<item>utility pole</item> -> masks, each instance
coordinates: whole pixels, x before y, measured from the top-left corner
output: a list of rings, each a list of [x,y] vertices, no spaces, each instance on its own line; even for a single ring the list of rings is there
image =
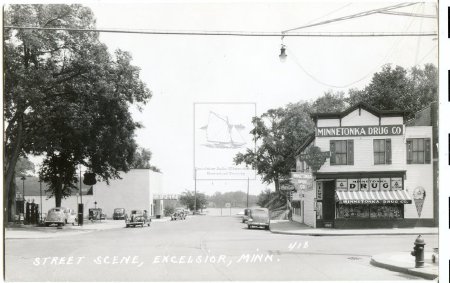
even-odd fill
[[[40,189],[40,222],[42,222],[42,207],[43,203],[42,202],[42,181],[43,180],[39,179]]]
[[[80,181],[80,185],[79,185],[80,187],[79,192],[80,190],[80,200],[81,204],[83,203],[82,200],[82,186],[81,182],[82,184],[81,175],[81,163],[79,168]]]
[[[195,183],[194,184],[194,214],[196,213],[197,209],[196,193],[196,168],[194,168],[194,175],[195,173],[194,180]]]
[[[248,209],[249,205],[249,178],[248,176],[247,185],[247,199],[246,206]]]

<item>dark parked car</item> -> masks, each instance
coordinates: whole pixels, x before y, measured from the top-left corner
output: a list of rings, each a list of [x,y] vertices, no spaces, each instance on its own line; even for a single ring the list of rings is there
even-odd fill
[[[124,208],[115,208],[113,214],[113,220],[124,220],[125,218],[126,212]]]
[[[265,229],[269,229],[270,221],[268,208],[254,208],[250,210],[250,213],[247,221],[248,229],[250,229],[255,226],[258,227],[264,227]]]
[[[106,214],[102,213],[102,209],[100,208],[90,208],[89,211],[88,219],[92,221],[97,220],[102,220],[106,219]]]
[[[151,219],[150,219],[148,215],[147,210],[132,210],[130,214],[131,215],[126,215],[125,220],[126,226],[127,228],[131,226],[135,227],[136,226],[140,225],[142,227],[145,225],[150,226]]]
[[[176,210],[171,216],[171,220],[184,220],[186,218],[186,214],[185,214],[184,210]]]

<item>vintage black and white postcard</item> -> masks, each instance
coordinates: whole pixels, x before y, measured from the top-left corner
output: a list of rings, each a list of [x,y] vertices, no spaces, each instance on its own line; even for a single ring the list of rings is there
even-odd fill
[[[360,1],[208,1],[89,2],[73,3],[8,3],[3,6],[3,91],[4,281],[119,281],[173,282],[238,281],[391,281],[439,280],[439,174],[447,174],[439,166],[440,149],[447,150],[447,145],[439,147],[439,121],[438,2]]]

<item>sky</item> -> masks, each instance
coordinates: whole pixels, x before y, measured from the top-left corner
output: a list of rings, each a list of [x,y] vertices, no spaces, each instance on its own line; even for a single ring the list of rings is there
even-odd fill
[[[194,103],[255,103],[257,116],[272,108],[282,107],[289,103],[314,100],[330,90],[347,92],[350,88],[362,88],[369,83],[372,76],[385,64],[399,65],[406,68],[427,63],[437,64],[438,41],[432,37],[361,37],[357,38],[341,37],[286,37],[282,40],[287,49],[287,60],[281,63],[279,58],[282,37],[235,37],[213,36],[147,35],[112,33],[100,33],[100,40],[106,44],[111,52],[118,48],[130,52],[133,58],[133,64],[141,69],[141,78],[152,92],[152,97],[141,113],[133,108],[133,117],[145,126],[136,132],[137,144],[154,152],[151,163],[160,168],[164,175],[164,190],[168,193],[179,193],[187,189],[194,190]],[[98,28],[111,29],[154,30],[278,32],[312,23],[400,3],[396,2],[341,1],[323,2],[228,1],[170,2],[107,2],[98,1],[85,3],[94,11]],[[414,32],[437,31],[437,19],[376,14],[369,16],[301,30],[307,32]],[[247,180],[209,181],[197,181],[197,191],[212,194],[216,191],[247,190]],[[403,8],[397,11],[436,15],[435,3],[431,2]],[[258,194],[266,187],[273,188],[257,179],[249,181],[250,194]]]

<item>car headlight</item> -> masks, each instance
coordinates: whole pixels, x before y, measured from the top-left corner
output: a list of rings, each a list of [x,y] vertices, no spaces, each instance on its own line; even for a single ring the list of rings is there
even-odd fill
[[[248,218],[248,222],[249,220],[250,222],[254,220],[250,218]]]

